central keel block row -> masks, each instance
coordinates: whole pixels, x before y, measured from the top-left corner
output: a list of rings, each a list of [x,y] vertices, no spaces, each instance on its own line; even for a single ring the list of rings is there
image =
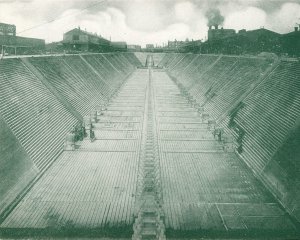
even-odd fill
[[[147,100],[145,106],[143,132],[144,132],[142,140],[141,148],[139,172],[139,182],[137,192],[137,201],[136,205],[137,207],[135,223],[133,227],[134,233],[132,237],[133,240],[150,239],[157,239],[162,240],[166,239],[165,235],[164,214],[162,210],[162,200],[163,202],[160,176],[158,143],[157,143],[156,126],[153,96],[152,77],[151,69],[149,67],[149,77],[146,96]]]

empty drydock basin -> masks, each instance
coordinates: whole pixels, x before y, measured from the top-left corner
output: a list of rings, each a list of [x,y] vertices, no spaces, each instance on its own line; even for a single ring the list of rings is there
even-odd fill
[[[134,239],[197,238],[241,238],[245,237],[263,239],[267,237],[280,239],[287,237],[296,238],[297,230],[294,220],[255,176],[249,168],[235,152],[225,147],[223,142],[213,135],[213,128],[195,103],[184,94],[178,85],[163,68],[156,68],[152,58],[147,57],[148,68],[136,68],[120,86],[102,112],[98,111],[97,121],[93,124],[96,140],[91,142],[89,138],[77,143],[75,151],[63,151],[51,165],[4,216],[1,220],[1,238],[18,237],[97,237]]]

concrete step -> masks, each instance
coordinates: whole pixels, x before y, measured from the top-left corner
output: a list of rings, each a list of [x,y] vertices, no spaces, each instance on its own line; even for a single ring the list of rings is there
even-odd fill
[[[157,217],[155,216],[145,216],[142,218],[142,222],[143,224],[145,223],[149,224],[148,223],[156,224],[157,222]]]
[[[156,236],[157,232],[156,227],[152,228],[153,227],[149,228],[142,228],[141,234],[144,240],[145,239],[154,239],[152,238],[156,239]]]

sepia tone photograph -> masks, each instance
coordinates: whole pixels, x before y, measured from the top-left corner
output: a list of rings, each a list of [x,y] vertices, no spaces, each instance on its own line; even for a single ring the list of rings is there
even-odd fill
[[[89,239],[110,240],[300,240],[300,0],[0,0],[0,240],[20,239],[69,240]]]

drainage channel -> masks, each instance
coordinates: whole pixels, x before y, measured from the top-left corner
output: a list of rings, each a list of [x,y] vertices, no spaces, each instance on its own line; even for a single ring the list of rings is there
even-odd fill
[[[152,72],[152,68],[148,68],[149,78],[147,86],[147,91],[146,96],[147,100],[145,104],[143,134],[141,148],[138,185],[137,194],[137,199],[136,204],[137,208],[135,222],[133,227],[134,233],[132,237],[133,240],[152,239],[157,239],[161,240],[166,239],[165,235],[164,216],[162,209],[162,192],[160,179],[159,156],[156,132],[155,111],[155,107],[153,99]]]

